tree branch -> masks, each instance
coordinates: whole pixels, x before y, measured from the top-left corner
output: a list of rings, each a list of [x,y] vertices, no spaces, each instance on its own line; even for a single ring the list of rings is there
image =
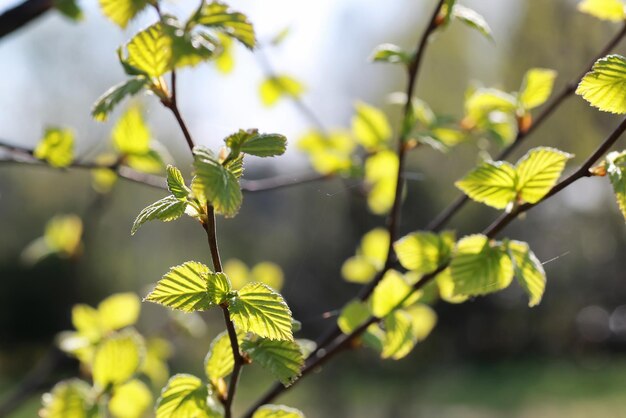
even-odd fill
[[[0,38],[1,38],[19,29],[40,16],[47,11],[53,8],[53,0],[27,0],[4,12],[0,17]]]

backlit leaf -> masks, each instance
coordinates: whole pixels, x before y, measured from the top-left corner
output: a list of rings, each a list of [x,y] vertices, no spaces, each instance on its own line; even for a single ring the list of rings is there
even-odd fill
[[[179,169],[171,165],[168,165],[166,171],[167,169],[167,183],[168,189],[172,195],[179,199],[186,199],[190,192],[189,188],[185,185],[185,181]]]
[[[385,145],[391,138],[392,132],[389,122],[385,114],[380,110],[372,106],[362,102],[357,102],[355,105],[356,114],[352,119],[352,131],[358,142],[364,147],[369,150],[375,150],[381,146]]]
[[[144,72],[149,76],[155,78],[160,76],[171,70],[173,61],[172,44],[172,40],[164,31],[161,23],[157,23],[136,34],[127,45],[128,56],[127,61],[130,65]]]
[[[600,19],[612,21],[616,22],[623,21],[626,16],[626,13],[624,3],[620,0],[583,0],[578,4],[578,8],[581,12],[586,13]]]
[[[529,306],[532,307],[540,303],[545,290],[546,282],[546,275],[541,263],[530,249],[527,243],[519,241],[509,241],[507,247],[514,266],[515,274],[518,281],[529,297]]]
[[[131,20],[149,4],[149,0],[99,0],[102,11],[108,18],[122,28],[125,28]]]
[[[386,316],[384,320],[385,330],[381,357],[385,359],[387,358],[400,359],[406,356],[413,348],[417,341],[413,334],[413,330],[410,316],[402,310],[397,310]]]
[[[230,292],[232,288],[229,278],[222,272],[214,273],[209,272],[208,274],[207,291],[209,299],[212,304],[218,305],[225,301]]]
[[[208,395],[209,395],[207,386],[198,378],[194,376],[186,374],[177,374],[170,378],[167,384],[163,389],[156,403],[156,418],[220,418],[222,415],[211,409],[207,402]]]
[[[203,6],[193,18],[196,23],[214,29],[219,30],[231,37],[241,42],[242,44],[251,49],[255,47],[256,41],[253,26],[244,14],[234,11],[227,5],[218,1],[214,1]]]
[[[81,241],[83,230],[82,220],[77,215],[56,215],[47,222],[45,229],[44,236],[44,240],[49,249],[62,255],[69,257],[75,255],[81,246]]]
[[[90,388],[87,383],[77,379],[72,379],[57,383],[53,388],[50,393],[45,393],[42,397],[43,407],[38,415],[42,418],[90,418],[89,410],[92,406],[90,399]]]
[[[454,295],[482,295],[498,291],[507,287],[513,278],[513,266],[511,260],[505,250],[499,245],[493,245],[485,235],[469,235],[457,243],[456,251],[450,266],[450,272],[454,286]]]
[[[158,303],[171,308],[189,312],[209,309],[215,305],[207,291],[209,277],[212,273],[208,267],[203,264],[194,261],[190,261],[181,265],[173,267],[170,270],[157,284],[155,288],[145,299],[147,301]]]
[[[116,418],[142,418],[148,409],[152,406],[153,400],[152,394],[150,390],[144,383],[136,379],[130,381],[115,388],[108,405],[110,413]]]
[[[503,209],[516,198],[517,194],[516,187],[517,174],[515,168],[510,164],[506,162],[501,162],[485,161],[462,179],[455,183],[456,186],[474,200],[480,202],[484,203],[497,209]]]
[[[251,269],[249,281],[261,282],[267,285],[271,288],[277,291],[281,291],[284,280],[284,275],[282,269],[277,264],[270,262],[262,262],[257,264]]]
[[[205,372],[208,378],[213,382],[215,382],[222,378],[227,377],[232,372],[234,365],[234,360],[232,348],[230,342],[229,336],[227,331],[223,331],[213,340],[205,359]]]
[[[171,195],[170,195],[150,205],[142,210],[135,220],[131,230],[131,234],[134,235],[141,225],[148,221],[158,219],[167,222],[180,218],[185,212],[186,207],[188,203],[186,201],[182,201]]]
[[[139,298],[133,293],[120,293],[109,296],[98,305],[98,314],[100,321],[100,325],[104,331],[118,330],[128,326],[134,325],[138,319],[141,307]]]
[[[350,334],[367,320],[371,315],[366,303],[354,299],[343,308],[338,318],[337,323],[341,331],[345,334]]]
[[[136,105],[128,109],[120,118],[117,122],[112,131],[113,143],[116,149],[123,154],[141,154],[149,152],[150,132],[145,122],[141,111]]]
[[[259,364],[268,371],[285,386],[288,386],[294,382],[300,374],[304,363],[304,358],[298,344],[293,341],[280,341],[264,339],[258,339],[256,340],[245,340],[242,344],[241,348],[254,362]]]
[[[273,106],[283,97],[299,98],[304,93],[305,89],[304,85],[293,77],[286,75],[277,75],[266,79],[262,82],[259,88],[259,92],[262,103],[266,106]]]
[[[52,167],[66,167],[70,165],[74,158],[74,135],[72,131],[68,129],[56,128],[47,128],[43,138],[38,144],[34,151],[34,157],[47,161]]]
[[[78,5],[76,0],[53,0],[54,7],[61,13],[68,18],[75,21],[79,21],[83,19],[83,13],[81,9]]]
[[[262,406],[255,411],[252,418],[305,418],[304,414],[299,410],[282,405],[272,405],[268,404]]]
[[[238,291],[238,296],[232,299],[228,308],[232,318],[238,328],[244,332],[251,332],[259,336],[275,340],[293,340],[292,331],[292,319],[291,312],[281,295],[277,293],[267,286],[261,283],[249,283]]]
[[[626,152],[612,152],[607,155],[606,159],[607,169],[607,173],[612,184],[618,205],[623,216],[626,220]]]
[[[520,93],[519,100],[523,108],[529,110],[539,106],[546,102],[550,96],[552,92],[555,80],[557,75],[556,71],[550,69],[534,68],[526,72]]]
[[[372,262],[363,256],[357,255],[347,259],[343,264],[341,270],[342,277],[347,281],[355,283],[362,283],[362,284],[370,282],[377,273],[377,268]]]
[[[394,270],[390,270],[386,272],[383,278],[373,291],[370,301],[371,311],[373,315],[379,318],[383,318],[399,305],[400,302],[410,293],[412,289],[401,274]]]
[[[139,370],[145,351],[143,339],[136,331],[128,329],[117,333],[111,334],[99,344],[95,352],[92,371],[94,383],[103,389],[113,385],[113,386],[125,383],[132,378],[135,373]]]
[[[600,59],[593,65],[592,70],[585,75],[577,87],[576,94],[580,95],[594,107],[606,112],[621,114],[626,113],[626,58],[619,55],[609,55]]]
[[[543,147],[539,147],[531,150],[517,162],[517,188],[519,195],[523,201],[531,203],[536,203],[544,197],[557,182],[564,168],[566,163],[573,155],[558,150],[553,148]]]
[[[108,90],[97,100],[92,109],[92,115],[96,121],[105,121],[110,113],[122,100],[128,96],[133,96],[142,90],[149,81],[144,77],[135,77],[112,87]]]
[[[394,245],[395,252],[402,266],[409,270],[424,274],[435,270],[449,255],[454,244],[452,236],[449,234],[442,236],[428,232],[417,232],[408,235],[397,241]]]

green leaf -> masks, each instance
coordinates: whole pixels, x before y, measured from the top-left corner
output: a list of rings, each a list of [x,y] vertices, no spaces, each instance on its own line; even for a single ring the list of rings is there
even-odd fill
[[[519,95],[519,100],[522,107],[527,110],[530,110],[543,104],[548,100],[552,92],[557,73],[556,71],[550,69],[534,68],[528,71],[525,75]]]
[[[407,64],[411,61],[411,56],[405,51],[397,45],[389,44],[384,44],[377,46],[370,56],[370,60],[374,62],[399,63]]]
[[[180,218],[185,212],[188,203],[185,201],[181,201],[174,196],[170,195],[154,203],[143,209],[134,221],[131,231],[131,235],[134,235],[136,232],[145,222],[157,219],[167,222]]]
[[[109,410],[115,418],[142,418],[153,403],[153,398],[150,389],[140,380],[135,379],[115,388],[108,404]]]
[[[83,19],[83,14],[82,10],[78,5],[76,0],[54,0],[53,3],[55,8],[61,13],[68,18],[75,21],[79,21]]]
[[[186,374],[176,374],[170,378],[167,384],[163,389],[156,403],[156,418],[220,418],[222,415],[213,410],[207,402],[209,395],[207,386],[198,378],[192,375]]]
[[[516,170],[518,178],[516,187],[520,198],[525,202],[536,203],[540,201],[550,190],[557,182],[567,162],[573,155],[558,150],[553,148],[543,147],[538,147],[531,150],[518,161]]]
[[[46,225],[44,235],[44,241],[48,248],[55,252],[69,257],[74,255],[81,249],[81,240],[83,232],[83,226],[82,221],[77,215],[57,215],[50,219]]]
[[[394,247],[397,256],[402,266],[409,270],[424,274],[433,271],[449,257],[454,245],[454,233],[445,233],[440,235],[429,232],[416,232],[406,236],[395,242]]]
[[[147,78],[141,76],[132,78],[113,87],[108,90],[97,100],[92,109],[92,115],[96,121],[105,121],[116,105],[120,103],[125,97],[134,95],[141,91],[145,87],[148,82]]]
[[[265,339],[259,339],[255,340],[245,340],[242,344],[241,348],[249,357],[254,362],[259,364],[268,371],[285,386],[289,386],[300,376],[302,367],[304,366],[304,358],[299,345],[293,341],[276,341]]]
[[[450,272],[454,286],[454,295],[467,295],[472,296],[488,294],[505,288],[510,284],[513,277],[513,265],[507,253],[500,245],[492,244],[486,236],[477,234],[465,237],[457,243],[456,251],[450,266]]]
[[[211,152],[201,147],[195,147],[193,151],[194,153],[194,167],[197,182],[192,182],[192,189],[195,193],[199,192],[204,194],[208,200],[215,208],[220,213],[228,217],[232,217],[236,215],[241,205],[243,197],[238,181],[234,174],[220,164],[219,162]]]
[[[274,340],[293,340],[292,331],[292,316],[289,308],[281,295],[275,292],[267,286],[261,283],[249,283],[239,290],[237,296],[231,300],[228,308],[232,318],[239,329],[244,332],[251,332],[261,337],[268,338]]]
[[[490,27],[482,15],[481,15],[474,10],[464,6],[457,4],[455,4],[452,9],[451,17],[460,21],[466,25],[476,30],[489,39],[493,40],[492,36],[492,32]]]
[[[94,355],[92,375],[95,384],[104,389],[110,386],[122,384],[130,380],[140,367],[145,351],[143,339],[135,330],[128,329],[117,333],[111,334],[100,343],[96,350]]]
[[[161,23],[156,23],[135,35],[127,45],[126,47],[128,54],[127,62],[131,66],[144,72],[151,77],[156,78],[166,73],[171,70],[173,61],[172,40],[164,31]]]
[[[126,28],[129,22],[134,18],[149,4],[149,0],[99,0],[102,11],[108,18],[122,28]]]
[[[516,185],[517,179],[517,174],[515,168],[507,162],[501,162],[485,161],[462,179],[455,183],[456,186],[474,200],[480,202],[484,203],[497,209],[503,209],[510,203],[514,201],[517,195]]]
[[[183,177],[179,169],[169,164],[166,169],[167,173],[167,183],[168,189],[172,195],[181,200],[186,200],[188,195],[191,191],[186,185]]]
[[[229,336],[227,331],[222,331],[212,342],[205,358],[205,372],[209,380],[216,382],[227,376],[232,372],[234,365],[234,360],[232,348],[230,342]]]
[[[128,154],[125,159],[126,164],[134,170],[145,173],[159,174],[163,172],[165,165],[160,153],[153,149],[150,149],[149,151],[143,154]]]
[[[354,135],[358,142],[368,150],[375,150],[382,146],[386,145],[391,138],[392,132],[389,122],[385,114],[380,110],[372,106],[362,102],[355,103],[356,114],[352,119],[352,130]]]
[[[168,272],[157,284],[154,290],[146,296],[145,300],[183,311],[190,312],[209,309],[216,306],[208,292],[208,283],[210,279],[211,271],[206,265],[193,261],[189,261],[181,265],[173,267]]]
[[[394,270],[389,270],[373,291],[370,302],[371,310],[372,314],[379,318],[383,318],[398,306],[403,299],[412,291],[412,289],[401,274]]]
[[[626,58],[619,55],[609,55],[600,59],[594,63],[592,70],[585,75],[577,87],[576,94],[582,96],[590,105],[603,111],[618,114],[622,114],[626,113]]]
[[[74,135],[72,131],[68,129],[56,128],[50,127],[45,130],[44,136],[35,149],[33,154],[36,158],[47,161],[52,167],[66,167],[70,165],[74,158]]]
[[[365,167],[365,180],[371,187],[368,194],[368,204],[369,208],[373,213],[382,215],[388,212],[392,207],[395,196],[397,176],[399,164],[399,160],[397,154],[390,150],[386,150],[377,152],[366,160]]]
[[[72,379],[57,383],[53,388],[50,393],[45,393],[42,398],[43,407],[39,416],[43,418],[90,418],[89,410],[92,406],[90,400],[90,388],[87,383],[77,379]]]
[[[540,303],[545,290],[546,280],[546,275],[541,263],[535,255],[530,249],[527,243],[519,241],[508,241],[507,246],[510,257],[513,261],[514,270],[518,281],[522,287],[529,296],[529,306],[532,307]]]
[[[112,131],[113,145],[121,154],[143,154],[149,152],[149,144],[151,135],[148,127],[145,122],[140,108],[136,106],[132,106],[123,114],[117,122]]]
[[[375,265],[365,257],[357,255],[347,259],[343,264],[341,270],[342,277],[349,282],[365,284],[370,282],[374,277],[378,271]]]
[[[241,148],[241,152],[260,157],[269,157],[281,155],[285,152],[287,142],[285,136],[278,134],[257,134],[245,141]]]
[[[465,109],[467,117],[475,123],[482,124],[484,121],[489,119],[489,115],[493,112],[501,112],[505,114],[514,114],[517,108],[517,102],[515,97],[498,89],[488,88],[480,88],[472,92],[467,97],[465,103]]]
[[[106,332],[114,330],[118,330],[135,324],[139,317],[141,306],[139,298],[133,293],[120,293],[109,296],[98,304],[98,316],[100,327]]]
[[[163,30],[170,38],[172,42],[171,46],[172,50],[172,62],[174,67],[179,68],[189,66],[195,66],[212,58],[217,48],[216,40],[208,34],[200,32],[191,32],[180,23],[174,16],[166,15],[163,20]]]
[[[274,405],[268,404],[262,406],[256,410],[252,417],[253,418],[305,418],[304,414],[299,410],[282,405]]]
[[[250,49],[254,48],[256,44],[255,34],[253,26],[244,14],[234,11],[227,5],[217,1],[203,5],[192,19],[198,24],[214,29],[222,31],[227,35],[237,40]]]
[[[397,310],[386,316],[384,320],[385,331],[381,356],[383,359],[390,358],[397,360],[406,356],[413,348],[417,341],[413,334],[411,318],[407,313],[402,310]]]
[[[141,369],[141,373],[147,376],[153,386],[159,387],[165,384],[170,375],[167,360],[172,356],[173,350],[172,344],[166,339],[156,337],[148,338],[146,345],[146,354]]]
[[[618,205],[623,216],[626,220],[626,151],[621,152],[612,152],[607,155],[606,159],[607,173],[612,184]]]
[[[371,315],[366,303],[358,300],[353,300],[343,308],[338,318],[337,323],[341,331],[345,334],[350,334],[367,320]]]
[[[304,93],[305,89],[304,85],[293,77],[286,75],[277,75],[265,79],[261,84],[259,88],[259,93],[263,104],[268,107],[276,104],[280,99],[284,97],[299,98]]]
[[[209,273],[208,276],[207,291],[209,299],[212,304],[218,305],[222,303],[226,300],[230,293],[232,289],[231,283],[229,279],[225,274],[221,272],[215,273]]]
[[[583,0],[578,5],[578,9],[582,12],[603,20],[607,20],[616,22],[623,21],[626,16],[624,4],[621,0]]]

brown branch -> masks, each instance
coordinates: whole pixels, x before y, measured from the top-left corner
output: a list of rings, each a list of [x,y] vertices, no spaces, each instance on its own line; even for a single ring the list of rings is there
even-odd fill
[[[53,8],[53,0],[27,0],[6,11],[0,15],[0,38],[1,38],[19,29],[37,18],[49,10]]]
[[[503,214],[491,225],[485,229],[482,233],[491,239],[520,215],[555,195],[581,178],[593,176],[589,170],[617,141],[626,130],[626,117],[618,126],[586,160],[577,170],[552,188],[539,202],[533,204],[527,203],[519,206],[511,212]],[[312,361],[308,362],[302,372],[301,378],[323,365],[338,353],[352,346],[354,341],[371,325],[378,322],[382,319],[372,315],[368,320],[352,332],[335,341],[333,345],[322,352],[318,352],[317,357]],[[429,283],[440,273],[448,267],[450,262],[448,261],[439,266],[436,270],[423,276],[417,283],[413,285],[412,290],[405,298],[396,305],[392,311],[402,306],[406,300],[411,297],[414,292],[419,290]],[[295,385],[286,388],[279,384],[275,384],[267,393],[252,406],[243,417],[250,418],[256,409],[262,405],[268,403]]]
[[[578,77],[564,86],[560,93],[554,97],[552,99],[537,116],[528,130],[518,132],[514,141],[497,156],[495,160],[501,160],[505,159],[514,151],[544,122],[549,118],[566,99],[573,95],[576,90],[578,83],[591,68],[596,61],[610,53],[626,35],[626,23],[617,34],[613,36],[598,55],[596,55]],[[441,230],[465,205],[471,199],[466,195],[460,195],[434,219],[426,226],[425,230],[437,232]]]

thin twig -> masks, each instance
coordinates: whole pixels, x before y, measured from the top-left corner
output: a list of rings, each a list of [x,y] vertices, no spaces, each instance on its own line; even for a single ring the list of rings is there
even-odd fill
[[[598,160],[602,156],[610,149],[626,130],[626,117],[613,132],[608,136],[591,156],[573,173],[553,187],[539,202],[533,204],[527,203],[519,206],[511,212],[503,214],[491,225],[484,230],[483,234],[491,239],[520,215],[555,195],[581,178],[593,176],[589,170]],[[314,360],[308,363],[302,371],[301,378],[320,367],[337,354],[342,351],[352,346],[354,341],[371,325],[382,320],[376,316],[372,316],[352,332],[335,341],[333,345],[318,354]],[[286,388],[280,384],[276,384],[249,409],[243,418],[250,418],[256,409],[262,405],[270,402],[293,386]],[[449,266],[449,261],[439,266],[436,270],[423,276],[412,288],[411,292],[391,310],[397,309],[416,292],[432,281],[435,277]]]
[[[560,93],[553,97],[549,103],[544,108],[536,117],[528,130],[518,132],[514,141],[497,156],[495,160],[504,160],[513,152],[544,122],[548,119],[561,104],[575,92],[579,81],[583,78],[586,73],[590,71],[594,63],[599,59],[609,54],[626,35],[626,22],[622,28],[616,35],[612,37],[599,54],[595,56],[578,77],[564,86]],[[441,230],[465,205],[470,200],[468,196],[463,194],[458,197],[447,207],[443,210],[426,226],[425,230],[437,232]]]

